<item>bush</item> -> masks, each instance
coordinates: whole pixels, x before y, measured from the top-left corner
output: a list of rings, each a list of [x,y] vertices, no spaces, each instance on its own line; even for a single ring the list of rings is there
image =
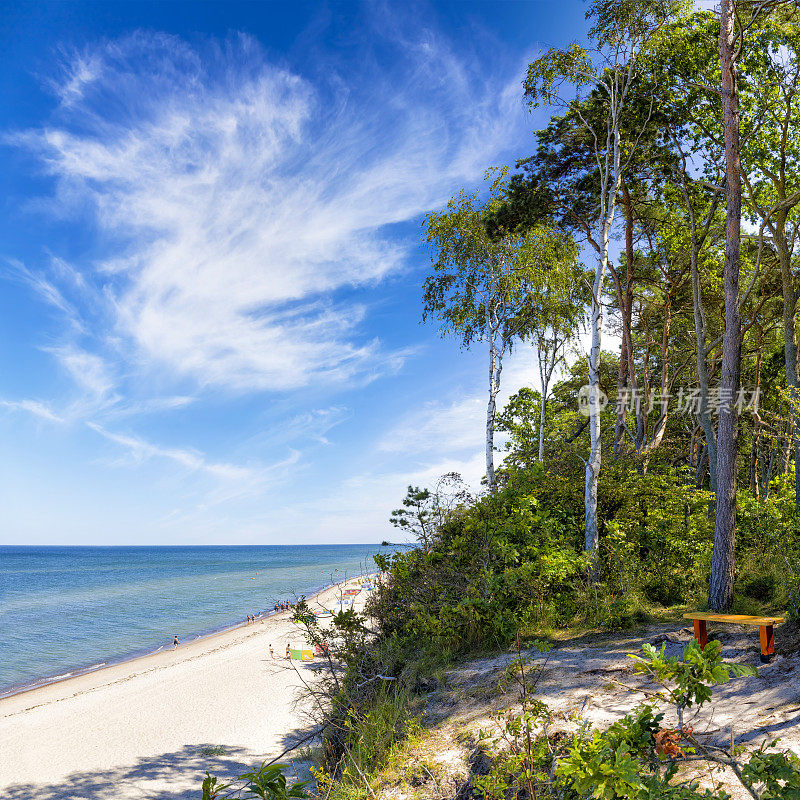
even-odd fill
[[[507,646],[521,627],[534,627],[547,621],[565,624],[574,613],[577,583],[585,569],[579,525],[569,513],[557,511],[533,493],[510,482],[499,493],[453,511],[429,541],[427,549],[416,549],[377,560],[385,575],[368,608],[384,636],[392,636],[419,651],[446,651],[454,653]],[[547,474],[539,491],[546,495],[544,486],[555,481]]]
[[[775,597],[778,584],[778,580],[774,574],[767,573],[759,576],[755,576],[744,582],[742,589],[743,593],[748,597],[764,602],[772,601]]]

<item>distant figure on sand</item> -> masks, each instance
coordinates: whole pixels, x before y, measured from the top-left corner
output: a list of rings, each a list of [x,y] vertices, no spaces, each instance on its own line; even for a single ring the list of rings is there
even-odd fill
[[[272,644],[270,644],[269,647],[269,651],[271,659],[274,659],[274,652]]]
[[[286,648],[286,653],[285,657],[288,661],[291,657],[291,652],[290,645],[288,642]]]
[[[173,639],[173,649],[176,649],[178,645],[179,644],[177,635],[175,635]]]

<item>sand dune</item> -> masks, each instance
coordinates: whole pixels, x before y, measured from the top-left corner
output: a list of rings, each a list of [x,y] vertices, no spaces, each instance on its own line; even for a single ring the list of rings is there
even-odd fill
[[[282,660],[287,642],[301,643],[299,631],[287,611],[261,622],[227,631],[168,650],[0,700],[0,793],[5,800],[122,800],[129,798],[169,800],[198,797],[200,784],[206,768],[222,777],[234,775],[262,760],[272,758],[305,733],[302,709],[295,706],[302,677],[313,677],[313,665]],[[313,599],[313,604],[332,605],[345,585],[325,590]],[[276,659],[269,659],[269,643],[274,647]]]

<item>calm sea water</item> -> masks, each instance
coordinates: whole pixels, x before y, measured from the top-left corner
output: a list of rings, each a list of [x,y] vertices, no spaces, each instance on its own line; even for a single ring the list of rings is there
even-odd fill
[[[371,555],[382,550],[379,545],[324,545],[316,546],[100,547],[0,547],[0,696],[37,681],[170,646],[174,634],[184,643],[200,635],[243,621],[248,614],[271,608],[276,601],[308,593],[324,585],[376,569]]]

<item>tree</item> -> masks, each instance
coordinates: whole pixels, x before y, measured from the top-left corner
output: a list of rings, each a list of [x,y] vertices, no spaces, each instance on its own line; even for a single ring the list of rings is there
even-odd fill
[[[742,184],[741,180],[738,79],[736,62],[741,43],[737,42],[736,10],[734,0],[721,0],[719,43],[722,113],[725,147],[725,182],[726,222],[724,275],[725,329],[723,337],[717,446],[717,483],[715,528],[709,601],[712,610],[729,608],[733,600],[738,438],[738,417],[735,400],[740,387],[741,367],[741,325],[739,288]]]
[[[678,113],[667,115],[665,129],[676,159],[670,169],[672,185],[682,198],[690,237],[689,248],[696,342],[697,372],[701,396],[700,419],[708,450],[712,489],[715,493],[715,542],[709,603],[715,608],[728,608],[733,596],[733,571],[739,422],[737,404],[741,389],[742,310],[756,284],[762,254],[759,248],[746,292],[740,293],[742,184],[740,91],[738,65],[743,56],[745,36],[767,4],[737,4],[732,0],[725,0],[720,7],[716,64],[709,48],[710,16],[697,12],[667,29],[655,50],[651,65],[664,94],[658,101],[670,103]],[[713,240],[721,199],[725,205],[724,262],[722,273],[723,319],[717,431],[713,430],[709,405],[709,377],[706,359],[719,340],[710,341],[700,279],[702,252]],[[749,56],[748,68],[754,69],[754,56]],[[749,19],[739,19],[745,8]]]
[[[573,275],[557,284],[566,289],[559,292],[555,282],[550,282],[546,288],[530,287],[524,313],[528,318],[523,335],[536,348],[540,382],[540,393],[538,435],[538,461],[544,460],[544,450],[547,403],[554,372],[565,361],[570,343],[578,331],[585,306],[584,273],[575,265],[565,261],[561,266],[569,270],[571,266]]]
[[[402,502],[403,507],[393,511],[390,520],[391,524],[403,531],[412,535],[421,543],[425,552],[430,549],[437,531],[455,509],[468,503],[472,499],[459,473],[451,472],[439,477],[433,490],[408,485],[407,493]]]
[[[412,534],[422,545],[427,551],[434,531],[435,521],[434,514],[431,508],[432,496],[430,490],[408,485],[407,493],[402,502],[403,507],[392,511],[390,519],[391,524],[403,531]]]
[[[599,533],[597,510],[597,493],[601,459],[599,366],[603,325],[603,290],[609,262],[608,252],[619,195],[625,172],[637,150],[640,137],[650,118],[649,111],[637,132],[627,119],[630,92],[639,74],[639,59],[651,38],[668,17],[673,4],[651,0],[635,3],[620,3],[613,0],[595,0],[586,15],[595,22],[590,34],[596,43],[594,63],[589,52],[576,44],[565,50],[553,49],[529,65],[524,87],[529,104],[533,107],[543,103],[564,109],[566,118],[571,119],[587,133],[592,161],[581,181],[596,186],[593,201],[587,208],[577,210],[562,188],[541,180],[536,193],[559,206],[572,225],[582,230],[586,241],[596,252],[596,265],[591,290],[590,324],[591,342],[588,364],[590,450],[585,469],[585,544],[594,561],[598,555]],[[587,116],[582,105],[589,96],[600,113]]]
[[[541,462],[542,458],[539,454],[544,448],[540,429],[542,404],[541,393],[527,387],[521,387],[509,400],[497,417],[496,429],[509,435],[505,450],[509,451],[504,463],[525,469],[531,469],[538,458]]]
[[[490,237],[486,224],[489,217],[504,200],[506,191],[505,171],[499,171],[491,185],[488,200],[482,203],[478,195],[461,192],[450,201],[444,211],[429,214],[425,221],[425,242],[432,246],[433,273],[425,280],[423,321],[433,316],[440,320],[442,334],[456,334],[467,349],[476,341],[488,344],[488,397],[485,436],[486,481],[491,492],[495,490],[494,443],[496,404],[504,358],[530,323],[528,298],[532,288],[544,286],[545,278],[554,290],[564,273],[556,268],[562,260],[574,258],[574,249],[568,236],[556,232],[545,224],[520,232],[495,231]]]
[[[752,33],[751,60],[756,60],[752,74],[746,76],[748,92],[755,107],[748,128],[752,131],[743,144],[745,168],[743,178],[751,218],[760,223],[759,234],[768,236],[779,265],[783,304],[783,331],[785,379],[790,398],[795,466],[795,507],[800,512],[800,385],[797,367],[798,346],[795,318],[800,291],[800,281],[792,259],[800,239],[800,138],[796,125],[800,87],[800,55],[797,44],[800,31],[796,17],[781,8]]]

